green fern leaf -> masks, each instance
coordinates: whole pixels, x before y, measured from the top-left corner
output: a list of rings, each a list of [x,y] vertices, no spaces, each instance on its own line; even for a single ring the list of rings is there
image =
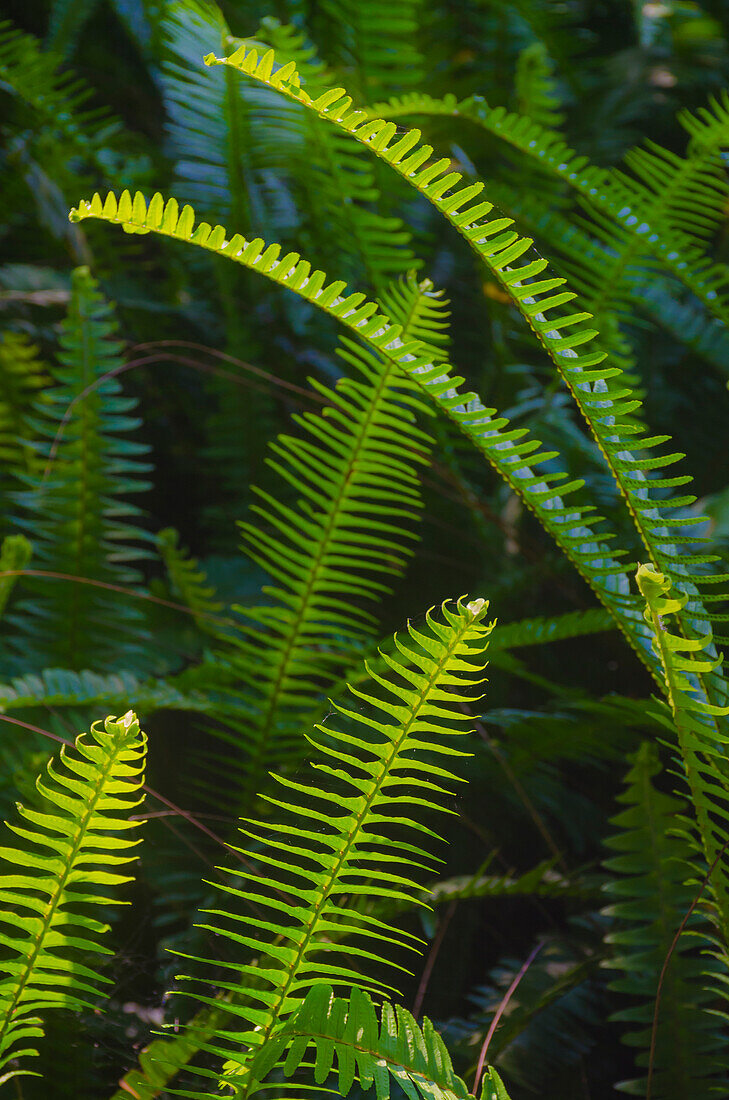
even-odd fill
[[[74,754],[62,749],[59,762],[49,764],[47,775],[36,782],[45,804],[42,811],[18,806],[25,824],[8,826],[28,844],[20,848],[1,846],[0,857],[10,868],[1,881],[0,894],[3,954],[0,975],[0,1084],[29,1071],[14,1065],[15,1060],[36,1054],[34,1042],[43,1035],[40,1013],[59,1008],[79,1009],[94,1004],[103,977],[83,961],[91,954],[109,954],[100,939],[108,927],[88,912],[91,907],[108,903],[107,889],[130,881],[130,876],[117,872],[136,857],[127,851],[137,843],[127,839],[128,832],[139,824],[123,817],[139,804],[147,742],[132,711],[121,717],[92,725],[90,734],[78,737]]]
[[[36,471],[21,477],[27,488],[13,494],[22,511],[17,521],[33,541],[38,568],[62,574],[62,578],[27,578],[23,589],[31,593],[20,622],[24,655],[34,654],[38,666],[92,667],[99,671],[116,666],[122,657],[131,659],[138,648],[142,617],[138,604],[112,602],[107,591],[74,583],[75,576],[121,586],[139,584],[140,575],[134,563],[149,556],[149,536],[135,524],[141,512],[125,498],[148,487],[142,477],[150,468],[142,459],[149,448],[126,437],[140,422],[129,416],[136,402],[123,396],[115,375],[123,364],[113,316],[86,268],[75,271],[69,314],[63,325],[55,388],[46,392],[33,423],[39,438]],[[115,630],[107,628],[113,618]]]
[[[227,1079],[245,1096],[256,1084],[251,1062],[254,1052],[263,1048],[278,1025],[296,1010],[310,986],[324,980],[342,987],[356,981],[366,989],[385,993],[391,988],[379,974],[388,964],[381,952],[383,942],[413,951],[413,940],[384,921],[347,907],[342,895],[386,900],[413,899],[422,893],[414,875],[430,861],[422,840],[435,834],[422,821],[423,812],[438,810],[452,780],[447,760],[463,755],[449,743],[467,718],[449,704],[481,682],[483,648],[490,628],[482,623],[487,607],[483,600],[443,607],[443,622],[428,614],[425,622],[398,639],[398,651],[413,670],[391,657],[387,676],[374,675],[372,688],[351,693],[364,710],[339,705],[335,708],[352,732],[338,733],[327,724],[312,743],[320,754],[310,779],[278,777],[281,797],[265,796],[284,815],[278,823],[248,823],[241,831],[255,842],[260,873],[234,872],[248,882],[221,887],[228,896],[252,902],[271,913],[254,918],[230,918],[230,910],[213,910],[208,928],[232,945],[252,950],[258,961],[234,963],[229,979],[216,981],[217,988],[235,994],[234,1017],[209,1048],[216,1053],[230,1052]],[[437,753],[444,762],[437,766],[422,753]],[[206,993],[195,993],[196,1000],[215,1006]],[[211,960],[198,959],[209,973]]]
[[[612,902],[605,913],[615,921],[605,940],[613,947],[613,957],[606,964],[621,975],[613,980],[610,988],[624,996],[626,1006],[612,1017],[627,1024],[626,1043],[639,1050],[637,1061],[643,1068],[647,1065],[653,1015],[661,971],[671,949],[673,938],[692,902],[696,887],[686,881],[693,853],[685,838],[675,835],[675,824],[686,808],[675,798],[657,790],[653,781],[661,770],[657,752],[649,743],[644,743],[632,762],[620,800],[626,807],[612,822],[619,831],[607,844],[616,852],[605,864],[614,875],[605,886]],[[705,980],[709,959],[696,954],[696,937],[701,931],[694,919],[689,932],[680,938],[666,969],[660,999],[652,1094],[658,1100],[678,1100],[690,1096],[697,1099],[717,1095],[720,1071],[726,1087],[726,1041],[711,1010],[712,993]],[[621,1091],[645,1096],[645,1079],[621,1083]]]
[[[363,1091],[375,1086],[377,1100],[391,1100],[391,1079],[409,1100],[467,1100],[471,1094],[464,1082],[456,1075],[443,1040],[427,1017],[420,1027],[411,1014],[401,1007],[384,1002],[378,1013],[369,995],[358,988],[353,989],[348,999],[334,997],[331,986],[321,983],[312,988],[294,1015],[285,1022],[253,1060],[252,1073],[257,1080],[263,1080],[279,1062],[288,1078],[304,1064],[310,1048],[314,1051],[313,1077],[316,1084],[324,1085],[335,1072],[339,1096],[347,1097],[356,1079]]]

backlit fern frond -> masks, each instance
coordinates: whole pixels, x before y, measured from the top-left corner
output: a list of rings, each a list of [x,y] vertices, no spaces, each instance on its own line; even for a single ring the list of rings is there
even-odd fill
[[[134,858],[129,832],[138,825],[125,817],[141,803],[146,740],[132,711],[119,719],[108,718],[77,738],[75,751],[62,750],[59,762],[51,762],[37,785],[43,800],[40,810],[18,805],[23,824],[8,825],[25,843],[20,847],[0,846],[0,857],[9,868],[0,886],[0,922],[3,953],[0,970],[0,1083],[29,1072],[15,1061],[36,1054],[35,1043],[43,1034],[41,1014],[60,1008],[77,1010],[94,1005],[99,995],[99,984],[107,980],[89,965],[89,956],[112,953],[100,940],[108,926],[91,914],[96,907],[110,904],[109,890],[131,880],[123,870]]]
[[[63,574],[62,578],[27,578],[22,586],[29,594],[21,621],[26,654],[32,653],[38,667],[92,668],[101,672],[134,653],[143,615],[131,599],[122,606],[103,589],[75,583],[76,577],[124,586],[139,584],[140,576],[134,564],[149,553],[143,548],[148,536],[136,526],[140,510],[126,501],[129,495],[148,487],[142,476],[151,468],[143,459],[148,447],[127,437],[140,423],[130,415],[137,402],[122,395],[120,384],[113,375],[123,364],[113,314],[86,268],[75,270],[69,314],[62,326],[58,365],[52,369],[57,385],[45,392],[32,423],[38,440],[35,472],[21,478],[28,487],[13,494],[22,511],[17,521],[33,542],[35,567]]]
[[[430,440],[414,423],[423,406],[415,387],[390,362],[346,339],[339,352],[350,372],[334,389],[312,383],[327,403],[323,412],[293,417],[303,436],[280,435],[271,446],[269,464],[296,499],[289,504],[285,492],[255,489],[259,502],[251,508],[256,518],[241,524],[244,552],[275,581],[263,591],[271,602],[263,607],[235,607],[242,619],[238,637],[222,654],[236,674],[243,692],[243,712],[234,707],[229,718],[247,755],[242,762],[247,795],[254,794],[266,771],[300,755],[300,726],[308,724],[325,688],[360,655],[363,642],[374,634],[378,620],[370,609],[389,592],[389,578],[400,575],[411,553],[412,527],[422,505],[417,469],[428,457]],[[442,340],[447,312],[431,285],[411,279],[390,290],[388,301],[408,333]]]
[[[681,453],[656,453],[671,437],[648,435],[638,419],[641,403],[620,368],[612,365],[595,341],[596,331],[589,326],[590,314],[574,308],[575,293],[563,288],[565,280],[546,277],[547,260],[529,254],[533,242],[512,230],[510,219],[497,217],[490,202],[476,201],[485,186],[479,181],[461,186],[462,174],[452,170],[449,156],[432,162],[433,147],[421,144],[419,130],[398,134],[395,122],[372,118],[370,112],[351,109],[351,98],[341,89],[333,89],[312,102],[291,65],[274,70],[275,58],[272,50],[259,60],[256,51],[240,50],[227,59],[206,58],[206,64],[235,67],[244,75],[276,89],[355,138],[402,177],[452,224],[513,302],[554,365],[582,415],[626,504],[635,529],[647,551],[675,583],[682,584],[691,596],[681,627],[690,636],[693,621],[722,621],[724,616],[707,609],[711,603],[727,599],[725,593],[712,593],[702,601],[698,594],[704,584],[723,583],[724,575],[707,576],[703,567],[718,560],[716,555],[702,553],[705,537],[683,533],[701,518],[671,516],[670,511],[686,498],[664,498],[662,491],[691,483],[687,475],[671,476],[670,467],[683,458]],[[709,673],[701,682],[707,697],[726,697],[726,684]]]
[[[188,205],[180,211],[177,200],[155,195],[148,205],[142,194],[116,196],[110,192],[103,202],[98,195],[71,212],[72,221],[93,217],[121,225],[129,234],[155,232],[197,245],[259,272],[334,317],[362,341],[378,358],[385,359],[415,384],[420,390],[460,431],[539,520],[606,607],[625,636],[662,683],[638,601],[631,593],[622,551],[609,552],[605,540],[614,536],[592,530],[603,522],[594,505],[578,503],[574,498],[584,483],[560,469],[558,452],[544,449],[526,428],[515,428],[493,408],[487,408],[474,392],[459,393],[462,378],[450,376],[448,365],[417,340],[403,340],[402,324],[395,324],[361,293],[347,293],[344,281],[326,282],[326,275],[294,252],[282,256],[279,245],[267,246],[261,239],[247,240],[237,233],[229,237],[224,227],[195,222],[195,213]],[[545,291],[562,285],[562,279],[542,280],[538,287]],[[497,232],[508,219],[498,219],[491,228]],[[489,203],[481,204],[478,209],[491,210]]]
[[[724,749],[727,740],[717,741],[714,721],[729,714],[729,706],[719,706],[708,703],[700,690],[701,676],[716,670],[722,659],[716,655],[710,634],[699,637],[685,637],[674,632],[667,619],[678,614],[686,604],[687,596],[673,593],[670,579],[651,565],[640,565],[637,574],[638,587],[646,602],[645,619],[652,627],[654,648],[660,660],[665,682],[667,701],[679,745],[681,769],[684,773],[696,819],[700,852],[708,869],[712,869],[709,887],[715,903],[714,920],[720,932],[725,953],[729,948],[729,854],[726,850],[726,838],[729,833],[729,770]],[[691,824],[688,831],[693,835],[694,829]]]
[[[378,1013],[369,994],[355,987],[348,998],[335,997],[330,986],[320,983],[312,988],[295,1014],[284,1023],[253,1062],[253,1075],[262,1081],[279,1062],[287,1078],[293,1076],[313,1053],[313,1080],[320,1086],[329,1083],[334,1074],[338,1095],[347,1098],[355,1081],[363,1091],[375,1086],[377,1100],[391,1100],[391,1079],[409,1100],[468,1100],[471,1094],[463,1081],[455,1074],[448,1051],[441,1037],[426,1017],[420,1026],[407,1010],[384,1001]]]
[[[637,1064],[646,1069],[651,1041],[651,1029],[660,976],[670,952],[673,940],[692,902],[697,888],[686,881],[691,873],[692,846],[675,832],[676,821],[687,809],[679,800],[657,789],[653,781],[661,770],[656,750],[646,741],[634,758],[626,780],[627,788],[619,798],[626,808],[611,821],[619,831],[607,842],[614,853],[605,864],[611,875],[605,888],[612,902],[605,912],[614,922],[606,938],[614,953],[604,964],[620,975],[611,982],[611,988],[623,996],[625,1006],[612,1017],[626,1024],[625,1042],[638,1049]],[[666,967],[660,997],[651,1095],[658,1100],[713,1097],[727,1080],[726,1039],[711,1009],[712,993],[705,980],[708,960],[696,948],[701,922],[694,919],[687,934],[682,935]],[[646,1079],[621,1083],[621,1091],[644,1096]]]
[[[423,893],[418,878],[433,862],[426,849],[435,835],[422,819],[443,807],[453,780],[449,764],[463,754],[452,745],[452,737],[463,731],[467,718],[456,705],[482,683],[483,652],[490,626],[483,625],[487,607],[482,599],[467,604],[460,600],[398,637],[397,647],[404,661],[390,657],[388,674],[374,677],[365,690],[353,689],[348,705],[337,705],[341,732],[327,723],[311,741],[317,756],[308,775],[278,778],[278,792],[265,798],[280,814],[276,822],[247,822],[241,831],[254,842],[255,872],[238,867],[222,890],[230,904],[211,912],[208,928],[242,957],[220,964],[226,977],[214,985],[233,994],[230,1021],[204,1049],[228,1058],[225,1081],[242,1097],[258,1089],[254,1060],[281,1023],[296,1011],[311,986],[323,981],[348,989],[354,982],[366,990],[388,994],[392,972],[402,968],[391,959],[394,950],[414,950],[414,940],[391,925],[348,906],[346,898],[363,896],[375,901],[414,900]],[[193,981],[206,983],[193,996],[204,1004],[216,1005],[204,991],[216,965],[211,959],[197,959],[203,970]],[[232,916],[234,900],[254,903],[258,913],[253,917]]]

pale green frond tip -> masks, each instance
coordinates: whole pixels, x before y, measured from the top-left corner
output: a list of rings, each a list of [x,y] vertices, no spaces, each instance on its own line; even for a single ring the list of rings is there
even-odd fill
[[[466,604],[466,610],[470,612],[474,619],[480,618],[488,609],[488,601],[483,598],[478,598]]]
[[[670,587],[670,581],[651,563],[639,564],[636,574],[636,582],[641,593],[648,602],[666,593]]]

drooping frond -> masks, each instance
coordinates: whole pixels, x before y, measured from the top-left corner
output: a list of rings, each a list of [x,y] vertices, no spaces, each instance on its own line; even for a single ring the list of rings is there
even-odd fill
[[[142,459],[148,447],[127,437],[140,423],[130,415],[137,402],[124,396],[115,375],[123,363],[111,307],[104,301],[86,268],[75,271],[69,314],[62,326],[61,349],[53,372],[57,385],[46,391],[36,408],[37,458],[34,472],[23,476],[26,488],[13,494],[22,511],[18,521],[33,542],[35,567],[64,575],[60,578],[25,578],[23,590],[30,593],[21,621],[26,657],[29,646],[39,668],[45,666],[104,670],[133,657],[142,620],[137,600],[121,607],[105,590],[74,583],[76,577],[120,585],[139,584],[140,576],[134,564],[149,553],[143,548],[148,536],[135,524],[141,512],[126,498],[148,486],[142,477],[150,468]]]
[[[649,436],[638,419],[641,403],[621,369],[610,364],[601,348],[590,345],[597,333],[589,325],[590,315],[583,311],[571,312],[576,294],[563,288],[564,279],[544,278],[548,262],[540,256],[517,264],[529,251],[533,242],[510,229],[510,220],[494,216],[492,203],[475,201],[485,186],[479,181],[461,187],[462,174],[451,170],[450,157],[431,162],[432,146],[420,144],[419,130],[398,134],[395,122],[372,118],[367,111],[351,110],[351,98],[341,89],[333,89],[312,102],[291,65],[274,70],[275,58],[272,50],[259,60],[256,51],[240,50],[227,59],[206,58],[206,64],[232,67],[252,79],[273,87],[355,138],[402,177],[434,206],[464,239],[513,302],[552,361],[586,423],[628,507],[633,524],[647,551],[663,570],[692,594],[681,627],[690,636],[692,622],[724,619],[707,609],[708,604],[728,598],[721,591],[702,600],[699,594],[702,584],[722,583],[723,576],[706,576],[703,567],[718,560],[717,556],[700,552],[707,538],[683,533],[701,517],[661,516],[686,498],[663,499],[662,490],[690,483],[688,475],[670,476],[670,467],[684,457],[681,453],[647,454],[671,440],[667,435]],[[726,686],[720,678],[703,677],[702,685],[707,697],[726,697]]]
[[[292,252],[281,257],[279,245],[267,246],[260,238],[248,242],[239,233],[229,237],[223,226],[196,225],[194,211],[187,205],[181,212],[175,198],[165,203],[160,194],[153,197],[149,204],[139,192],[133,200],[127,192],[118,198],[110,192],[103,203],[98,194],[89,202],[83,201],[70,215],[73,221],[93,217],[121,225],[129,233],[155,232],[186,241],[247,266],[291,290],[330,315],[355,334],[376,356],[385,358],[410,378],[483,456],[538,519],[605,606],[641,658],[659,676],[638,601],[631,595],[626,570],[631,566],[619,564],[624,551],[609,552],[604,542],[613,535],[592,531],[602,520],[594,505],[574,504],[574,495],[584,486],[582,480],[569,477],[555,460],[560,456],[554,450],[544,451],[540,440],[531,437],[527,428],[515,428],[493,408],[487,408],[475,392],[458,393],[463,378],[450,376],[448,365],[438,360],[416,340],[402,340],[402,325],[394,324],[360,293],[345,294],[346,286],[341,280],[327,284],[324,271],[313,271],[309,262]],[[542,287],[562,284],[560,279],[540,283]],[[541,463],[549,464],[540,472]]]
[[[455,607],[443,605],[442,619],[428,613],[425,622],[398,638],[398,649],[405,662],[390,657],[387,676],[374,675],[368,690],[353,689],[352,705],[335,707],[348,732],[339,732],[327,723],[311,741],[318,755],[308,776],[278,777],[280,796],[265,796],[281,815],[276,822],[248,822],[241,831],[254,841],[256,872],[238,868],[231,873],[241,884],[221,886],[229,906],[211,912],[210,930],[244,956],[239,961],[220,963],[229,976],[215,985],[234,994],[230,1024],[218,1030],[211,1052],[229,1055],[226,1079],[243,1096],[258,1087],[251,1061],[280,1024],[296,1010],[309,987],[323,980],[347,989],[354,982],[371,991],[387,993],[394,960],[384,957],[383,940],[391,951],[413,949],[413,940],[384,921],[347,906],[346,896],[385,901],[423,897],[418,878],[433,858],[423,849],[424,839],[435,837],[422,818],[440,808],[453,780],[448,760],[463,754],[451,745],[451,736],[463,731],[466,716],[454,705],[481,682],[484,646],[490,627],[482,623],[488,606],[481,599],[468,604],[460,600]],[[233,899],[254,903],[261,917],[233,916]],[[201,958],[207,984],[214,963]],[[215,1005],[203,992],[195,992],[196,1000]],[[244,961],[249,950],[256,962]]]
[[[717,706],[707,702],[700,689],[701,676],[716,669],[722,658],[715,653],[710,633],[700,637],[687,637],[676,634],[666,621],[669,616],[676,616],[686,604],[687,595],[677,597],[672,591],[671,580],[652,565],[639,566],[636,580],[646,604],[645,617],[652,629],[654,650],[659,657],[665,680],[667,703],[677,736],[681,765],[690,794],[699,836],[698,847],[710,872],[710,889],[715,905],[714,920],[720,930],[725,948],[729,943],[729,854],[726,850],[726,838],[729,832],[729,769],[724,749],[727,739],[717,740],[714,719],[729,715],[729,706]]]
[[[90,734],[80,734],[73,753],[62,748],[59,761],[49,763],[47,774],[36,782],[43,800],[40,810],[18,805],[23,824],[8,825],[25,842],[21,848],[0,846],[0,857],[10,868],[0,887],[3,954],[0,969],[0,1083],[28,1072],[14,1061],[36,1054],[35,1041],[43,1036],[41,1014],[56,1008],[80,1009],[96,1003],[103,977],[88,964],[89,955],[112,953],[100,941],[108,926],[91,914],[94,908],[110,904],[109,890],[131,880],[129,875],[119,871],[135,858],[128,850],[137,844],[128,835],[139,823],[126,820],[126,815],[141,802],[146,740],[132,711],[119,718],[92,725]]]
[[[638,1049],[637,1062],[644,1070],[648,1063],[652,1026],[659,980],[675,935],[689,909],[698,888],[687,880],[691,873],[692,846],[675,831],[676,821],[687,809],[679,800],[658,790],[653,782],[661,769],[656,749],[646,741],[634,758],[620,800],[626,808],[611,821],[618,831],[607,843],[615,853],[605,863],[612,876],[605,885],[611,902],[605,913],[613,921],[606,939],[614,954],[605,964],[620,975],[611,982],[611,989],[624,996],[625,1006],[612,1017],[626,1024],[625,1042]],[[727,1082],[726,1037],[722,1036],[720,1022],[712,1012],[712,992],[704,981],[709,959],[696,950],[701,921],[694,918],[688,932],[681,936],[667,964],[661,985],[651,1095],[658,1100],[681,1100],[689,1096],[697,1100],[717,1095],[717,1090]],[[619,1085],[622,1091],[645,1096],[645,1079]]]
[[[329,984],[319,983],[312,988],[297,1011],[275,1033],[253,1062],[252,1071],[256,1079],[263,1081],[279,1063],[286,1077],[291,1077],[303,1066],[307,1069],[313,1052],[313,1080],[322,1087],[335,1075],[337,1093],[347,1098],[355,1082],[365,1091],[374,1086],[377,1100],[390,1100],[392,1079],[410,1100],[468,1100],[470,1093],[465,1083],[455,1074],[446,1045],[427,1017],[420,1026],[408,1011],[385,1000],[378,1012],[368,993],[355,987],[348,998],[336,998]]]

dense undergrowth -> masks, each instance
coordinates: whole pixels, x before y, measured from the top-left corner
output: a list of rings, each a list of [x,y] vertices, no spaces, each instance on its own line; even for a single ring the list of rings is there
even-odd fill
[[[657,1100],[727,1095],[729,954],[729,686],[724,669],[729,593],[729,269],[727,265],[729,9],[723,0],[605,3],[600,0],[398,0],[46,0],[30,6],[6,0],[0,25],[0,614],[0,809],[7,822],[0,848],[0,1093],[21,1100],[335,1094],[434,1100],[599,1100],[620,1091]]]

